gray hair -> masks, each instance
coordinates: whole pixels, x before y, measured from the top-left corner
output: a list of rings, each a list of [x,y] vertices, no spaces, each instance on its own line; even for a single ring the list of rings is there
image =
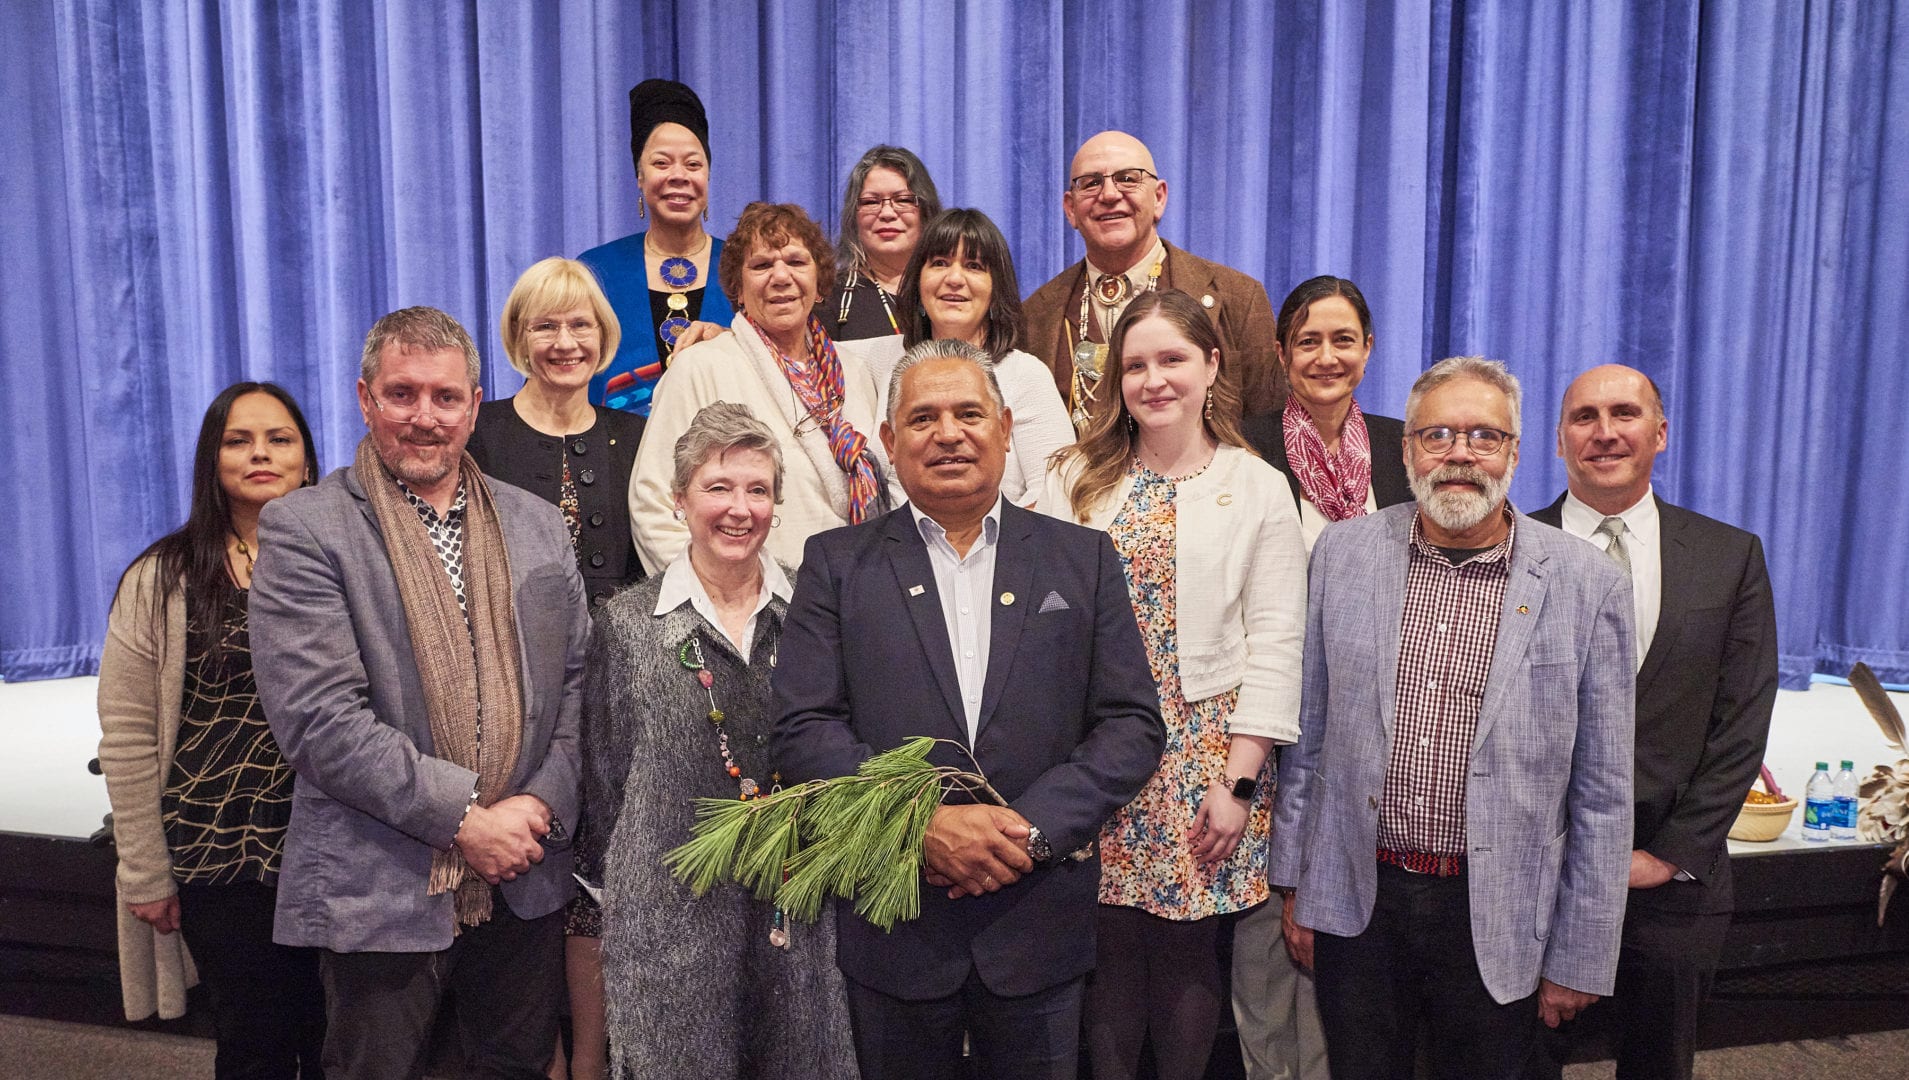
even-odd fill
[[[456,319],[442,310],[426,306],[413,306],[388,313],[377,320],[366,336],[361,359],[361,375],[366,384],[374,383],[381,369],[383,348],[392,342],[403,348],[433,351],[457,348],[465,357],[469,385],[476,388],[481,382],[481,358],[471,336]]]
[[[1405,425],[1408,433],[1416,428],[1415,417],[1419,404],[1425,395],[1441,385],[1460,379],[1470,379],[1484,383],[1498,390],[1508,398],[1512,417],[1512,436],[1521,432],[1521,388],[1518,380],[1503,363],[1478,356],[1459,356],[1441,360],[1419,376],[1409,391],[1405,411]]]
[[[999,385],[995,363],[985,350],[967,342],[954,339],[935,339],[920,342],[905,352],[891,373],[887,389],[888,419],[893,424],[900,401],[900,390],[904,375],[912,368],[925,361],[939,359],[952,359],[972,363],[981,370],[985,377],[990,396],[999,414],[1006,409],[1004,397]]]
[[[841,271],[859,270],[867,258],[859,236],[859,200],[868,175],[876,168],[887,168],[902,176],[910,192],[919,199],[918,220],[924,225],[940,213],[941,203],[935,186],[925,166],[913,152],[901,147],[884,144],[869,148],[851,170],[846,184],[842,212],[838,222],[837,263]]]
[[[767,455],[772,460],[774,476],[772,492],[775,502],[781,503],[784,474],[784,461],[780,442],[769,428],[754,416],[746,405],[717,401],[699,410],[687,428],[674,444],[671,495],[679,497],[685,493],[695,472],[713,457],[718,458],[733,450],[754,451]]]

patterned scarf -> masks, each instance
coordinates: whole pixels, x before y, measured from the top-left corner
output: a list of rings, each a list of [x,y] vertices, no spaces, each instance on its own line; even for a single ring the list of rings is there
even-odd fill
[[[459,468],[467,496],[464,557],[468,624],[422,520],[406,500],[367,436],[357,447],[354,469],[384,538],[425,699],[435,755],[478,773],[477,803],[487,807],[498,801],[517,763],[524,717],[519,649],[507,549],[491,492],[474,460],[466,453]],[[486,922],[491,916],[491,888],[479,875],[470,873],[456,846],[433,853],[426,895],[454,891],[454,932]]]
[[[865,436],[857,431],[843,415],[844,377],[833,341],[825,334],[820,319],[811,313],[808,325],[810,347],[807,357],[786,356],[752,317],[749,321],[769,349],[805,411],[823,428],[834,460],[847,476],[850,523],[859,523],[885,509],[885,485]]]
[[[1371,477],[1371,453],[1368,433],[1360,406],[1353,400],[1342,428],[1338,453],[1329,453],[1314,420],[1297,399],[1289,394],[1283,414],[1283,434],[1288,463],[1305,496],[1330,523],[1364,515]]]

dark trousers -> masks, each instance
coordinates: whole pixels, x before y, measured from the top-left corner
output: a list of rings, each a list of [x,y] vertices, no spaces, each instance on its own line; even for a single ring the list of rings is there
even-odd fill
[[[276,945],[271,938],[277,889],[254,882],[217,885],[180,884],[180,929],[210,1000],[217,1042],[215,1076],[220,1080],[322,1080],[321,1051],[325,1035],[325,1007],[317,951]]]
[[[1439,878],[1380,864],[1375,908],[1365,932],[1349,938],[1319,932],[1315,940],[1316,992],[1333,1080],[1412,1080],[1422,1022],[1430,1032],[1429,1059],[1435,1076],[1449,1080],[1515,1080],[1525,1065],[1537,1024],[1536,993],[1504,1005],[1493,1000],[1479,973],[1471,928],[1467,879],[1463,876]]]
[[[462,1076],[520,1080],[542,1080],[553,1053],[558,1029],[558,1006],[564,994],[561,911],[526,921],[511,914],[500,893],[493,891],[493,915],[487,923],[464,929],[447,950],[425,953],[321,953],[321,970],[331,1020],[323,1058],[327,1069],[350,1080],[407,1080],[422,1075],[437,1012],[448,991],[465,1060]]]
[[[856,1052],[863,1080],[1032,1080],[1078,1080],[1078,1056],[1084,977],[1023,997],[1000,997],[988,991],[974,972],[953,996],[924,1001],[900,1000],[847,979],[848,1002]],[[972,1056],[972,1073],[962,1070],[963,1032],[968,1035]]]
[[[1220,1020],[1223,985],[1216,943],[1224,918],[1218,916],[1183,922],[1166,919],[1136,908],[1101,904],[1097,916],[1097,968],[1087,980],[1086,1039],[1094,1080],[1132,1080],[1142,1074],[1143,1051],[1150,1041],[1158,1080],[1198,1080],[1205,1076]]]
[[[1613,1042],[1618,1080],[1689,1080],[1693,1075],[1700,1012],[1713,983],[1730,921],[1729,913],[1702,914],[1662,911],[1633,904],[1627,909],[1614,994],[1580,1019],[1543,1033],[1527,1080],[1558,1080],[1572,1040],[1580,1035],[1579,1025],[1615,1025]]]

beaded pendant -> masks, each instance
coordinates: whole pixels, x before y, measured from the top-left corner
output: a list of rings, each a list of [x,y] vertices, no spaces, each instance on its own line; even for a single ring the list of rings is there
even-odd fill
[[[693,285],[698,277],[698,272],[694,264],[690,259],[678,256],[664,258],[659,269],[659,273],[663,281],[672,288],[682,289]]]

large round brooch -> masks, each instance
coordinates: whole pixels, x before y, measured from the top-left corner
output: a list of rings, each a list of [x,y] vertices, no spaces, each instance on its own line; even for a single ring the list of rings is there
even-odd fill
[[[690,327],[690,321],[679,315],[673,315],[665,320],[658,326],[658,332],[665,343],[673,349],[681,335]]]
[[[1125,274],[1102,275],[1095,286],[1095,299],[1104,306],[1112,307],[1122,304],[1130,297],[1132,289],[1131,283]]]
[[[686,288],[694,284],[699,274],[694,264],[690,259],[678,256],[664,258],[660,267],[660,275],[665,284],[673,288]]]

